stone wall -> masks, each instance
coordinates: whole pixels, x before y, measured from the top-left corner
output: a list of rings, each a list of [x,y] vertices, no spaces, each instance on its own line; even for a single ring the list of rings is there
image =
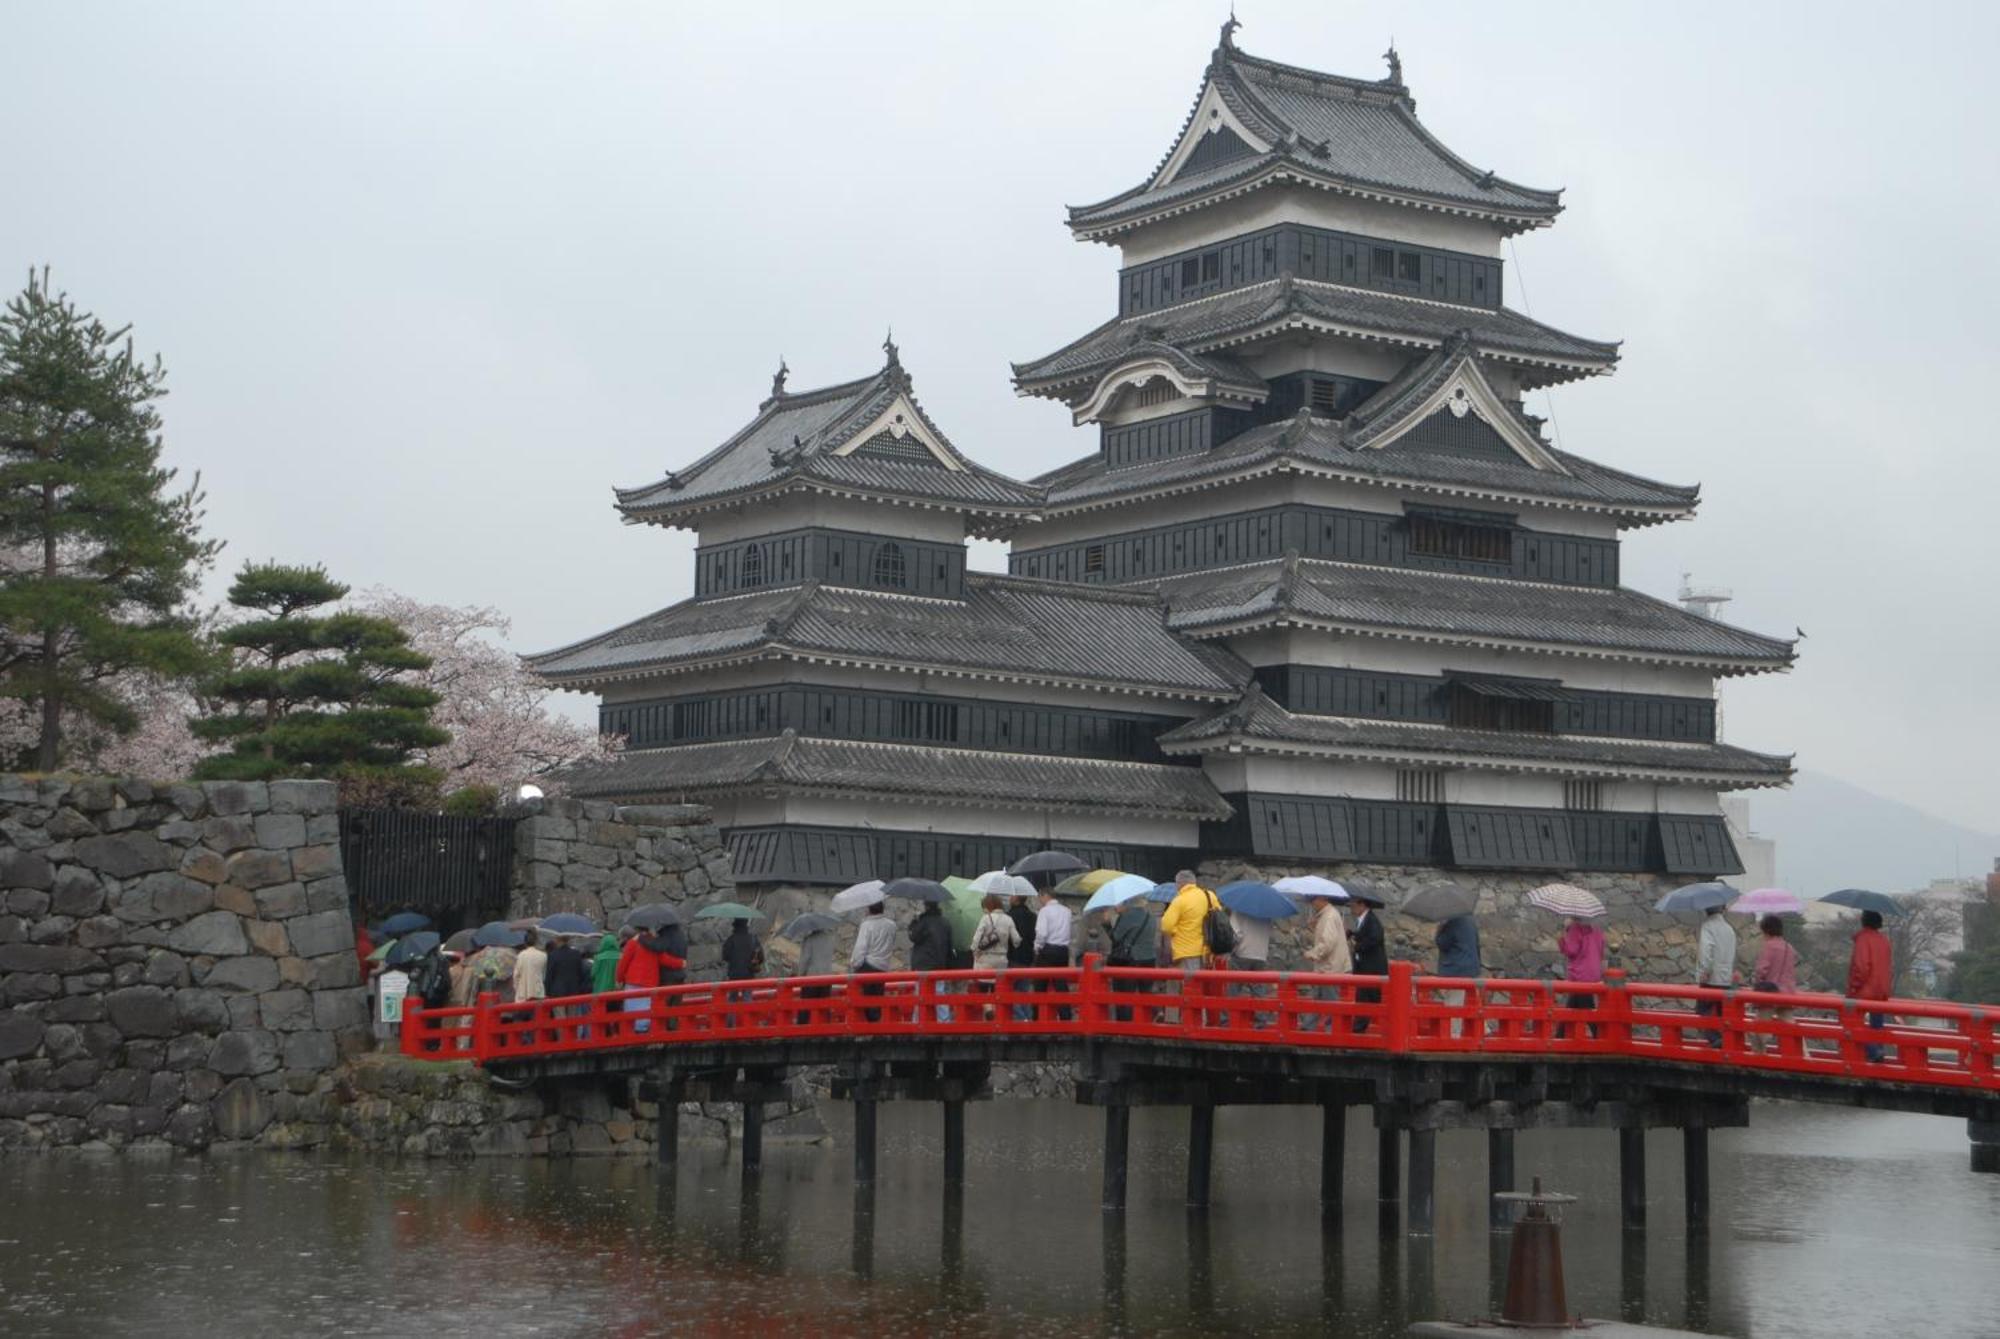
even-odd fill
[[[0,1148],[166,1144],[186,1148],[257,1136],[273,1123],[323,1116],[325,1092],[341,1054],[367,1044],[367,1018],[338,848],[335,786],[330,782],[214,783],[161,786],[135,779],[0,776],[0,992]]]
[[[515,862],[511,914],[540,916],[562,911],[578,912],[600,925],[617,926],[626,910],[648,902],[701,903],[735,896],[728,854],[705,805],[616,806],[607,802],[556,798],[534,801],[516,811],[522,817],[515,830]]]
[[[1656,913],[1652,906],[1666,892],[1691,880],[1672,875],[1441,870],[1369,865],[1298,866],[1211,860],[1197,871],[1213,886],[1240,879],[1272,881],[1289,875],[1316,873],[1338,880],[1356,879],[1375,887],[1393,907],[1399,899],[1429,884],[1451,881],[1477,894],[1482,958],[1488,976],[1537,977],[1561,973],[1562,960],[1555,946],[1563,920],[1526,902],[1525,893],[1548,882],[1564,882],[1589,890],[1606,903],[1607,966],[1622,969],[1635,980],[1691,982],[1696,959],[1697,918]],[[1393,910],[1383,917],[1391,957],[1435,965],[1434,924],[1395,915]],[[1305,919],[1286,920],[1273,935],[1273,969],[1304,969]],[[1746,974],[1756,954],[1755,935],[1739,916],[1731,921],[1738,933],[1740,961]]]

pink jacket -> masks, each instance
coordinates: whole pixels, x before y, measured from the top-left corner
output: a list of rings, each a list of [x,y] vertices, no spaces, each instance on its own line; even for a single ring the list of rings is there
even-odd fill
[[[1602,929],[1592,924],[1579,922],[1570,924],[1563,932],[1558,946],[1565,959],[1565,980],[1578,982],[1600,982],[1603,978],[1603,963],[1605,939]]]
[[[1795,949],[1781,936],[1766,936],[1755,961],[1752,976],[1753,986],[1768,982],[1775,985],[1781,993],[1795,993],[1797,989],[1796,974],[1798,957]]]

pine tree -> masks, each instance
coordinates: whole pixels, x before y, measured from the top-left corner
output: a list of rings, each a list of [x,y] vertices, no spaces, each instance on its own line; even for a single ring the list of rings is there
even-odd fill
[[[135,358],[127,328],[112,329],[50,288],[46,269],[0,312],[0,696],[24,702],[40,720],[30,766],[48,772],[63,764],[66,721],[127,733],[139,723],[127,695],[114,691],[113,679],[137,672],[172,678],[196,673],[207,660],[185,605],[220,544],[200,538],[200,484],[171,493],[176,471],[162,468],[157,401],[165,392],[163,366]]]
[[[406,677],[429,667],[430,659],[410,647],[407,634],[391,620],[350,612],[315,613],[345,597],[349,590],[320,568],[253,562],[242,569],[229,590],[228,603],[255,616],[224,629],[218,638],[232,653],[234,667],[214,680],[208,693],[235,710],[194,721],[196,735],[231,748],[200,763],[195,775],[210,779],[257,779],[300,776],[333,777],[369,801],[427,802],[436,789],[437,773],[410,762],[412,752],[446,743],[450,735],[429,720],[439,695]]]

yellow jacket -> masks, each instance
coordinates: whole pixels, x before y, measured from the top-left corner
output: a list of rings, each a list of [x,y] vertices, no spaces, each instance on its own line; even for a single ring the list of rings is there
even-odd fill
[[[1170,936],[1171,954],[1176,962],[1187,958],[1207,956],[1208,951],[1203,921],[1209,910],[1218,905],[1213,893],[1197,884],[1183,885],[1170,903],[1160,922],[1161,932]]]

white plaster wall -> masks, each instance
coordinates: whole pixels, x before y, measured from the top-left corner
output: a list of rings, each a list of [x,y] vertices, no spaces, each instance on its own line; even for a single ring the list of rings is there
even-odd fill
[[[793,683],[945,696],[984,702],[999,702],[1188,717],[1207,713],[1214,705],[1181,699],[1019,684],[1002,684],[930,674],[913,674],[784,661],[735,666],[681,675],[662,675],[609,685],[601,696],[607,705],[700,693],[715,693]]]
[[[953,512],[906,507],[813,495],[762,501],[701,518],[698,543],[710,545],[806,527],[822,527],[950,544],[962,543],[966,538],[963,518]]]
[[[1435,675],[1447,670],[1559,679],[1573,688],[1700,697],[1714,696],[1714,676],[1705,670],[1509,651],[1495,651],[1347,636],[1312,630],[1290,629],[1261,632],[1223,639],[1230,650],[1253,665],[1294,664],[1376,670],[1417,675]]]
[[[1496,224],[1349,197],[1329,191],[1291,186],[1266,186],[1245,195],[1143,227],[1117,238],[1125,268],[1281,223],[1296,223],[1498,258],[1504,234]]]
[[[783,816],[753,821],[921,832],[964,833],[1055,842],[1065,839],[1124,843],[1197,846],[1198,823],[1156,818],[1091,816],[1035,810],[955,806],[803,796],[765,802]],[[746,826],[752,819],[737,819]]]
[[[1377,800],[1397,799],[1396,767],[1384,764],[1326,759],[1223,755],[1206,759],[1203,765],[1217,789],[1227,794],[1246,791]],[[1563,809],[1564,805],[1563,778],[1444,768],[1446,804]],[[1601,795],[1606,812],[1712,815],[1721,812],[1719,796],[1710,788],[1635,782],[1605,782]]]

